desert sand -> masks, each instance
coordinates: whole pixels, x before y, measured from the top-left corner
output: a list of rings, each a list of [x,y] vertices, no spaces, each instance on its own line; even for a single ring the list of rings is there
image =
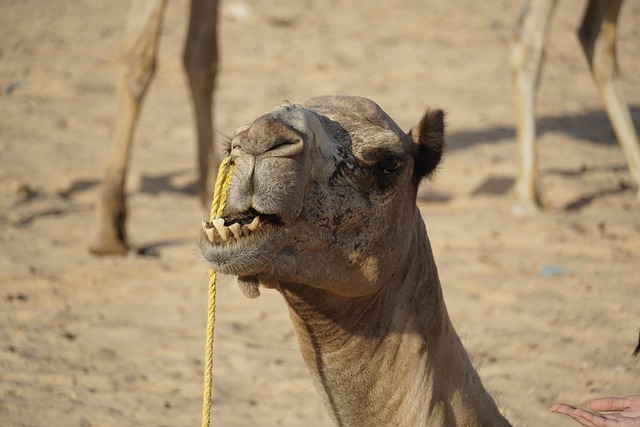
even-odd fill
[[[224,0],[220,19],[221,61],[215,104],[219,139],[286,99],[294,103],[313,95],[336,94],[362,95],[375,100],[407,131],[428,107],[444,108],[448,114],[448,154],[435,180],[424,184],[418,200],[431,238],[450,315],[489,388],[513,420],[529,426],[569,426],[573,423],[547,411],[556,400],[578,403],[597,396],[640,393],[640,358],[631,357],[640,325],[640,203],[622,153],[605,114],[575,34],[584,5],[561,1],[552,24],[539,99],[539,143],[542,178],[549,206],[543,214],[515,217],[513,184],[518,168],[507,44],[521,5],[505,0],[478,2],[468,0],[387,2]],[[207,268],[197,255],[194,242],[205,214],[195,195],[195,132],[181,58],[187,18],[187,2],[170,2],[162,31],[157,76],[144,105],[137,132],[128,182],[130,238],[136,245],[150,249],[151,255],[97,258],[86,251],[96,223],[96,203],[114,129],[117,59],[129,2],[34,0],[0,4],[0,379],[0,426],[177,426],[200,425],[207,282]],[[275,291],[265,291],[257,301],[244,298],[232,278],[223,278],[219,285],[214,361],[213,426],[331,426],[302,361],[284,303]],[[637,127],[640,117],[640,2],[630,1],[623,7],[618,44],[622,84]]]

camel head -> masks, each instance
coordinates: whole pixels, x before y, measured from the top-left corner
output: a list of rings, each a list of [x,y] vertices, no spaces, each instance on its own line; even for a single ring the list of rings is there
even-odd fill
[[[259,117],[251,124],[238,129],[229,142],[228,153],[234,165],[225,209],[222,216],[201,239],[200,252],[217,272],[238,276],[240,283],[278,287],[286,283],[296,283],[326,290],[345,297],[372,295],[397,274],[401,274],[401,264],[408,257],[417,222],[421,220],[416,204],[417,187],[422,179],[433,172],[442,157],[444,124],[442,110],[429,110],[415,128],[406,134],[376,103],[364,98],[327,96],[307,99],[300,104],[286,103]]]

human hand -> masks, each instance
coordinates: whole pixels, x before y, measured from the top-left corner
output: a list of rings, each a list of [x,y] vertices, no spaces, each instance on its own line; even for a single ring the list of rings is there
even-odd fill
[[[549,409],[553,412],[560,413],[569,416],[580,424],[587,427],[640,427],[640,395],[623,398],[608,397],[591,400],[588,404],[590,411],[567,404],[555,404]]]

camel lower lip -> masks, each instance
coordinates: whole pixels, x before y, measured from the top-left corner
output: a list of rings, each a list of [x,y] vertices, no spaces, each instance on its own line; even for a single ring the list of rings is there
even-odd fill
[[[280,233],[272,226],[263,226],[260,231],[236,241],[216,243],[212,243],[207,239],[206,235],[200,240],[199,247],[200,253],[203,257],[217,272],[239,276],[254,275],[269,269],[271,259],[269,255],[278,250],[280,238],[279,237]]]

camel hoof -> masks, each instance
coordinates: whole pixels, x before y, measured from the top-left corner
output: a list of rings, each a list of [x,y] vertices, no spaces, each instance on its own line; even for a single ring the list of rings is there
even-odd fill
[[[123,241],[111,236],[107,236],[103,233],[100,233],[89,246],[89,251],[91,254],[103,256],[108,255],[126,255],[130,249],[126,242]]]
[[[516,202],[512,209],[512,214],[515,216],[525,216],[534,215],[542,212],[549,209],[550,205],[545,197],[538,194],[533,196],[519,197]]]
[[[513,206],[512,211],[513,215],[518,217],[523,216],[527,216],[539,213],[542,211],[542,207],[534,202],[527,202],[519,201]]]

